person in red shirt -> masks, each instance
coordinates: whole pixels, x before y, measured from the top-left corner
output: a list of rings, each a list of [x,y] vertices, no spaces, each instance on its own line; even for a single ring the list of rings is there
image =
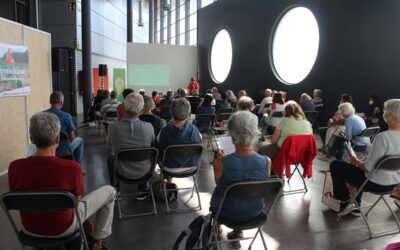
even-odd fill
[[[10,164],[8,172],[9,190],[13,192],[18,191],[68,191],[75,195],[78,201],[78,212],[83,222],[96,213],[96,218],[94,223],[93,236],[96,240],[95,249],[108,249],[103,245],[102,240],[111,234],[111,230],[116,192],[114,188],[108,185],[102,187],[82,197],[84,193],[84,183],[82,169],[78,162],[57,158],[55,155],[60,139],[59,135],[61,125],[57,116],[49,112],[39,112],[30,118],[30,124],[29,131],[31,140],[36,146],[37,150],[35,155],[24,159],[19,159],[14,161]],[[21,213],[22,229],[25,233],[35,236],[47,236],[64,237],[74,232],[79,226],[71,208],[58,211],[45,214],[39,214]]]
[[[122,120],[126,118],[125,108],[124,103],[122,103],[118,105],[117,110],[117,116],[118,120]],[[136,92],[133,89],[129,88],[128,88],[124,90],[122,94],[124,99],[127,98],[125,97],[131,93]]]
[[[192,91],[196,89],[199,90],[199,85],[195,77],[191,77],[191,81],[188,86],[190,96],[191,94],[192,96]]]

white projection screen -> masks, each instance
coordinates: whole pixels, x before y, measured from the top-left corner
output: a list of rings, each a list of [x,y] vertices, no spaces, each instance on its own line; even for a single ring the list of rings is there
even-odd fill
[[[197,61],[197,46],[186,46],[159,44],[127,43],[127,73],[128,71],[127,87],[134,89],[136,91],[142,88],[146,90],[146,94],[151,95],[152,90],[157,90],[157,91],[165,94],[167,90],[171,89],[175,91],[179,88],[187,88],[188,85],[192,76],[197,77],[198,66]]]

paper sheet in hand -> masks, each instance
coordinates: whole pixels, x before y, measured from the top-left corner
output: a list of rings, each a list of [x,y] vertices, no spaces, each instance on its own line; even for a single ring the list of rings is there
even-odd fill
[[[218,138],[218,148],[223,149],[224,151],[224,155],[227,155],[232,153],[235,152],[235,147],[230,136],[222,136]]]
[[[352,147],[350,142],[345,142],[345,146],[349,154],[349,155],[354,156],[356,156],[354,151]]]

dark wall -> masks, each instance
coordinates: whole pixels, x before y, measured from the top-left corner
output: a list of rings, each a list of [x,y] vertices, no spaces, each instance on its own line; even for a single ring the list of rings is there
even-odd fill
[[[286,91],[289,99],[298,100],[301,93],[307,92],[311,95],[314,88],[321,88],[324,93],[324,98],[326,107],[325,118],[333,113],[337,107],[341,93],[348,93],[352,95],[358,112],[366,112],[369,95],[377,94],[381,99],[394,98],[400,98],[400,1],[396,0],[377,1],[373,0],[269,0],[220,0],[200,10],[198,14],[199,78],[203,88],[209,88],[216,86],[223,90],[231,89],[236,92],[241,89],[247,89],[254,98],[260,89],[268,88]],[[276,78],[269,63],[269,41],[274,29],[274,24],[282,13],[289,7],[294,5],[299,5],[309,8],[316,17],[320,32],[320,42],[318,56],[312,71],[303,81],[296,85],[285,85]],[[233,54],[231,70],[225,82],[218,85],[212,81],[209,71],[209,52],[212,41],[217,31],[222,28],[228,31],[232,40]]]

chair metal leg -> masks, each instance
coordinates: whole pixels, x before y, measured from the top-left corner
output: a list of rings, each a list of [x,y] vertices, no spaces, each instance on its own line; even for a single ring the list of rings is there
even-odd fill
[[[384,196],[380,196],[368,210],[365,215],[366,215],[367,218],[368,216],[368,215],[370,212],[378,203],[382,198]]]
[[[304,187],[300,189],[291,190],[287,191],[282,191],[282,195],[296,194],[299,193],[307,193],[308,191],[306,183],[304,178],[299,169],[299,165],[301,164],[295,164],[295,169],[292,171],[291,176],[287,181],[289,185],[290,183],[290,181],[293,176],[296,172],[298,173],[302,180],[303,184]]]
[[[265,250],[267,250],[268,249],[263,235],[260,226],[259,229],[260,234],[264,247]]]
[[[166,209],[167,211],[165,212],[169,213],[171,210],[169,206],[168,198],[167,193],[167,191],[166,182],[162,181],[163,185],[162,184],[163,188],[164,196],[166,205]]]
[[[252,245],[254,242],[257,236],[260,231],[259,227],[258,229],[257,227],[257,231],[255,235],[254,235],[252,240],[250,244],[248,249],[251,250],[252,246]]]
[[[120,197],[117,197],[117,205],[118,209],[119,219],[122,219],[123,217],[121,206],[120,201],[121,203],[122,196],[120,192],[118,192],[118,196]]]

